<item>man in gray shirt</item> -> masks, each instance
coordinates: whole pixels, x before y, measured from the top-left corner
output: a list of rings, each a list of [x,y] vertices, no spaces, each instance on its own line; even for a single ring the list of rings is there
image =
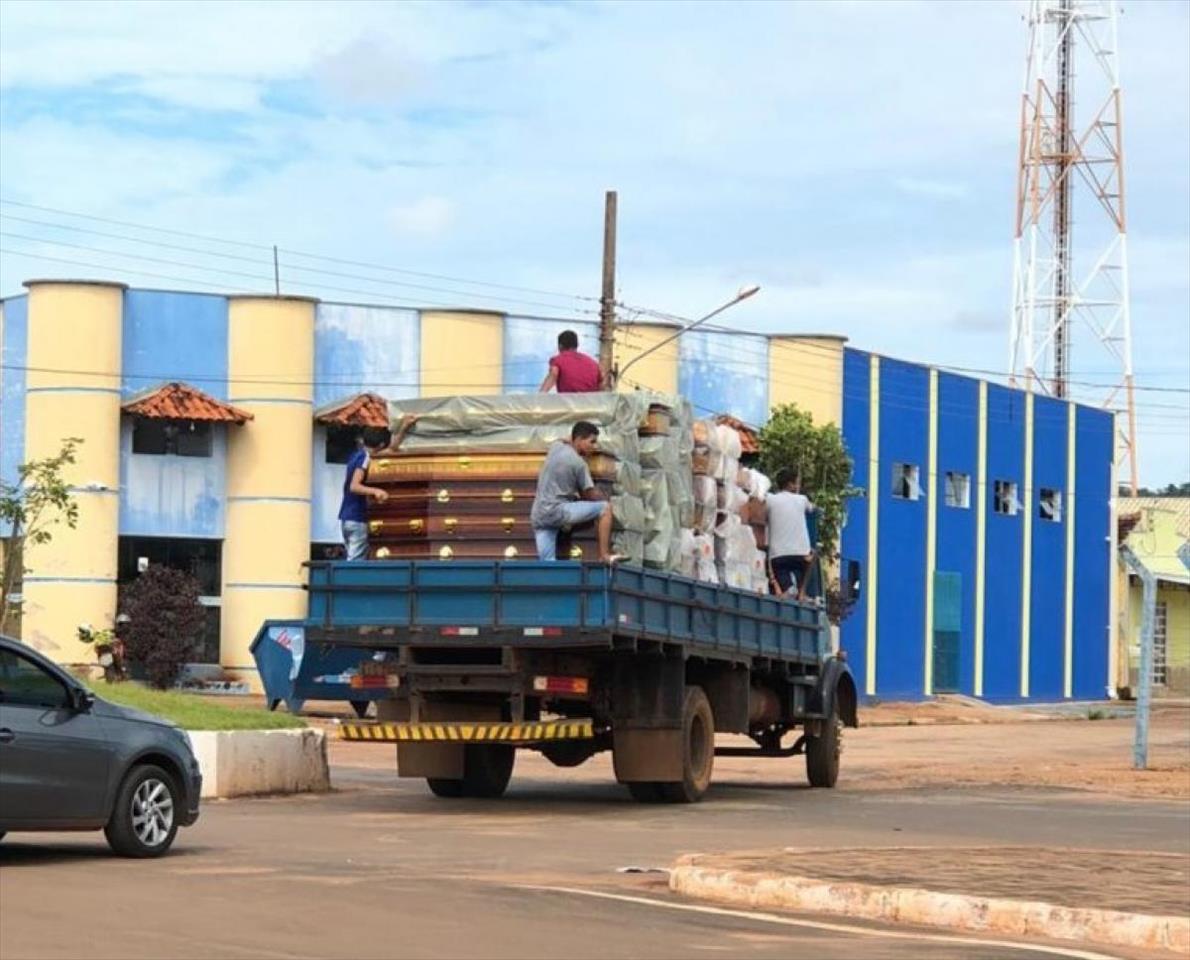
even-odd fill
[[[599,429],[591,422],[581,421],[573,425],[570,441],[556,441],[550,448],[538,477],[536,494],[531,513],[531,522],[534,529],[538,560],[555,561],[558,530],[594,520],[598,521],[597,536],[600,561],[613,562],[619,558],[611,553],[610,545],[612,521],[611,506],[594,484],[584,457],[596,449]]]

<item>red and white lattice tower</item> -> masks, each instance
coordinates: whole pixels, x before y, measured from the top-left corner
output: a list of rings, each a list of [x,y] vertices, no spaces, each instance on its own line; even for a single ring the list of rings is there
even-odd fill
[[[1118,56],[1118,7],[1112,0],[1028,0],[1029,39],[1021,113],[1009,375],[1015,384],[1057,397],[1099,404],[1117,412],[1117,458],[1135,492],[1138,478],[1125,208],[1121,97]],[[1072,377],[1072,352],[1077,328],[1081,374]]]

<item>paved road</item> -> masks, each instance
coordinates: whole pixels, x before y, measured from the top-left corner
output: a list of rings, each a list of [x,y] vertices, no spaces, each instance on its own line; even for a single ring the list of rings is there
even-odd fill
[[[1184,851],[1190,848],[1185,804],[1100,800],[1054,791],[812,791],[727,775],[708,802],[694,807],[639,807],[611,782],[604,757],[560,778],[537,757],[522,765],[505,801],[436,801],[419,782],[397,781],[387,767],[338,767],[333,795],[210,803],[198,825],[182,835],[175,855],[153,863],[109,859],[100,836],[13,836],[0,845],[0,958],[33,957],[431,957],[442,958],[617,957],[1016,958],[1043,956],[1034,949],[941,939],[927,932],[788,916],[766,920],[697,909],[668,895],[661,874],[620,874],[618,868],[666,866],[681,852],[794,845],[832,848],[861,845],[1041,844]]]

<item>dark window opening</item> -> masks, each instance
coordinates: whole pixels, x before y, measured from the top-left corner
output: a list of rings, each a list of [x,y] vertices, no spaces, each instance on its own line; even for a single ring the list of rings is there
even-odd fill
[[[342,543],[312,543],[310,551],[310,561],[320,561],[341,560],[345,559],[345,549]]]
[[[914,500],[920,499],[922,492],[920,481],[920,469],[916,464],[902,463],[893,463],[892,478],[892,496],[897,499]]]
[[[1048,488],[1041,488],[1039,498],[1039,516],[1041,520],[1058,523],[1062,521],[1062,498],[1060,490]]]
[[[1007,516],[1016,516],[1020,509],[1021,505],[1017,495],[1017,484],[1011,481],[1001,480],[995,480],[993,488],[993,507],[996,514]]]
[[[970,475],[960,472],[948,471],[946,475],[945,492],[945,506],[968,510],[970,506],[970,490],[971,482]]]
[[[361,428],[355,427],[329,426],[326,431],[325,462],[331,464],[347,464],[352,456],[359,448]]]
[[[147,419],[142,417],[136,417],[133,426],[132,449],[134,454],[155,455],[174,455],[184,457],[211,457],[213,450],[213,435],[212,424],[207,422]]]

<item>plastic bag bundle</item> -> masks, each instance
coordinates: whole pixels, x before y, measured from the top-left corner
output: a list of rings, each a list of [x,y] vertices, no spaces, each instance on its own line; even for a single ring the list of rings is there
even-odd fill
[[[696,577],[697,563],[697,545],[694,531],[685,529],[680,531],[679,537],[680,545],[680,560],[678,570],[682,575],[692,578]]]
[[[613,518],[613,530],[619,530],[630,531],[643,534],[647,528],[646,523],[646,512],[643,500],[639,497],[628,494],[613,494],[611,499]]]
[[[718,500],[718,486],[713,478],[705,476],[692,476],[694,506],[693,527],[704,534],[712,532],[717,522]]]
[[[639,566],[643,565],[644,555],[644,534],[632,531],[614,531],[612,537],[612,547],[613,551],[627,558],[627,562]]]

